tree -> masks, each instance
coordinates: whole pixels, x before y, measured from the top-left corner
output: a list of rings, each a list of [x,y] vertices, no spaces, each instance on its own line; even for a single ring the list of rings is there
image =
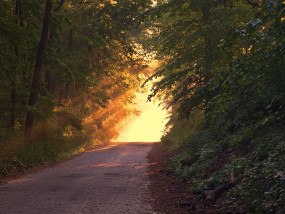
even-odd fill
[[[137,32],[134,28],[141,14],[147,10],[152,1],[140,0],[134,1],[128,0],[119,2],[103,0],[99,2],[87,1],[68,1],[65,5],[63,1],[55,1],[35,2],[19,0],[15,2],[7,1],[1,3],[2,8],[7,8],[2,11],[4,19],[0,31],[0,41],[3,45],[0,53],[7,53],[10,58],[1,59],[3,67],[8,71],[1,84],[10,91],[8,98],[5,91],[1,98],[7,106],[2,111],[5,116],[2,121],[6,123],[9,115],[9,123],[14,125],[17,130],[24,128],[27,135],[31,134],[32,129],[38,124],[47,120],[65,105],[75,114],[85,117],[99,107],[104,107],[113,97],[112,93],[96,93],[101,90],[112,91],[111,83],[106,86],[102,82],[112,75],[114,81],[120,84],[123,88],[132,87],[137,84],[126,81],[128,76],[138,76],[139,71],[134,70],[133,66],[140,66],[143,58],[137,53],[137,46],[135,39]],[[43,16],[43,23],[37,18]],[[41,8],[45,5],[44,15]],[[26,119],[24,114],[25,110],[27,112]],[[81,93],[85,96],[77,96]],[[90,105],[95,107],[90,109]]]
[[[245,23],[246,17],[250,17],[250,7],[245,3],[238,1],[211,1],[181,0],[179,1],[170,1],[154,9],[150,14],[158,17],[155,21],[159,33],[152,36],[152,45],[154,46],[158,56],[164,58],[166,62],[152,78],[162,76],[163,78],[154,85],[153,92],[150,96],[150,98],[154,96],[159,92],[168,91],[167,101],[170,106],[175,104],[179,106],[180,116],[187,117],[191,114],[192,110],[201,109],[207,112],[210,107],[209,101],[215,95],[214,91],[211,91],[208,84],[220,69],[230,66],[230,59],[234,58],[238,52],[234,48],[226,53],[219,46],[231,36],[235,28]],[[169,19],[167,23],[163,22],[165,18]]]
[[[46,6],[44,15],[42,31],[40,43],[39,44],[37,53],[37,57],[34,70],[32,83],[32,87],[29,100],[29,107],[31,108],[36,104],[37,98],[39,92],[40,84],[41,73],[44,63],[44,56],[48,38],[49,26],[51,16],[52,8],[52,2],[51,0],[47,0],[46,2]],[[31,110],[27,111],[25,130],[25,134],[29,136],[31,133],[34,121],[34,116]]]

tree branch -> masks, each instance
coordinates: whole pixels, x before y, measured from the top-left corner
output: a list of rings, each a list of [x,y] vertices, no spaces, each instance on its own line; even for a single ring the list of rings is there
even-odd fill
[[[60,11],[60,10],[62,7],[64,3],[64,0],[60,0],[60,2],[59,2],[57,7],[53,10],[53,12],[57,12]]]

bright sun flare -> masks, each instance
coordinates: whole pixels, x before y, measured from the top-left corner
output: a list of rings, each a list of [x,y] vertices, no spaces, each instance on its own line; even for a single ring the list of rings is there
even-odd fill
[[[158,106],[158,102],[146,102],[148,93],[138,93],[135,101],[137,109],[141,111],[140,115],[129,120],[127,125],[122,131],[117,141],[120,142],[155,142],[160,141],[161,136],[163,135],[163,131],[167,122],[168,122],[167,117],[168,116],[167,111]]]

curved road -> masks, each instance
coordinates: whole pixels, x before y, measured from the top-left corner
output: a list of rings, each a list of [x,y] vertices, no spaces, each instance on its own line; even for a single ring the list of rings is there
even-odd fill
[[[33,174],[28,175],[18,180],[11,181],[7,184],[0,185],[0,214],[92,214],[121,214],[125,213],[132,214],[146,214],[155,213],[152,209],[150,203],[150,196],[147,190],[149,182],[147,175],[147,154],[152,147],[152,143],[120,143],[116,145],[111,145],[92,151],[87,152],[69,161],[63,163],[55,167],[46,169]]]

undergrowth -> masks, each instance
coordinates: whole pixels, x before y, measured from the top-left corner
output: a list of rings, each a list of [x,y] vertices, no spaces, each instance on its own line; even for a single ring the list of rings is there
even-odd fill
[[[214,192],[225,184],[231,184],[223,190],[220,196],[223,203],[223,208],[232,210],[236,213],[285,213],[285,96],[284,49],[285,45],[284,1],[262,1],[261,11],[248,23],[236,30],[237,34],[229,36],[227,40],[238,41],[239,36],[245,33],[247,37],[243,44],[248,43],[248,51],[237,55],[231,59],[226,67],[218,66],[213,66],[212,79],[193,91],[185,90],[185,97],[178,93],[177,100],[182,101],[175,106],[179,111],[181,117],[188,118],[190,114],[195,114],[194,109],[204,109],[205,117],[190,128],[182,125],[178,133],[175,129],[170,130],[169,135],[187,135],[183,142],[179,141],[181,153],[174,157],[169,166],[176,172],[178,177],[188,179],[191,185],[190,192],[199,196],[208,196],[209,191]],[[230,42],[225,48],[230,52],[234,43]],[[178,119],[172,127],[177,127],[181,124]],[[168,135],[166,135],[162,142],[167,142]],[[189,84],[184,87],[188,89]]]
[[[40,131],[31,138],[26,140],[20,133],[16,134],[12,137],[11,136],[0,143],[0,176],[5,177],[10,176],[20,171],[35,167],[59,162],[75,155],[83,151],[91,145],[91,141],[87,134],[83,132],[77,132],[71,135],[66,135],[65,130],[60,129],[51,125],[45,127],[45,129]]]
[[[190,131],[191,135],[184,142],[181,146],[181,153],[177,155],[171,160],[169,165],[179,178],[187,179],[191,184],[190,193],[202,196],[205,190],[212,190],[228,181],[232,172],[236,180],[236,184],[228,191],[224,192],[223,197],[227,198],[223,208],[233,208],[238,213],[285,213],[285,140],[284,123],[280,122],[276,122],[276,118],[272,117],[264,119],[240,129],[236,132],[232,134],[227,134],[222,137],[217,136],[217,130],[214,125],[205,127],[201,122],[199,127]],[[189,166],[182,166],[181,161],[195,156],[198,157],[197,161]],[[172,130],[172,135],[175,135],[174,130]],[[166,141],[168,136],[166,135],[164,140]],[[188,129],[183,131],[189,133]]]

